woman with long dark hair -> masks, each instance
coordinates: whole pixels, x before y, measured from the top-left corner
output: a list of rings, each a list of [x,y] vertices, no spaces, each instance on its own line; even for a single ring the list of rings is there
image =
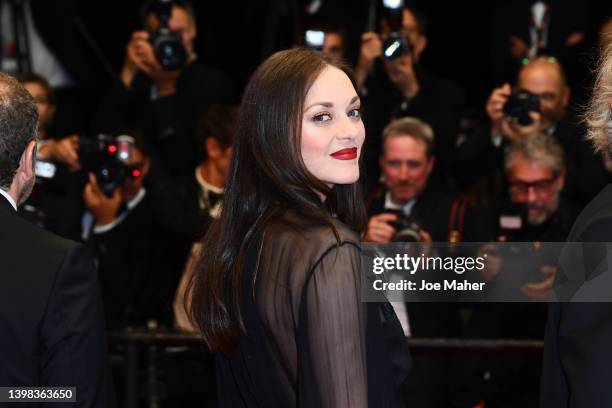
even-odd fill
[[[405,376],[408,364],[401,327],[388,303],[361,303],[360,237],[365,225],[365,213],[359,183],[359,158],[365,134],[360,112],[360,103],[349,69],[316,51],[293,49],[274,54],[257,69],[247,86],[242,102],[229,177],[223,199],[221,215],[203,239],[201,255],[190,288],[191,298],[190,313],[209,348],[215,353],[220,407],[400,407],[399,386]]]

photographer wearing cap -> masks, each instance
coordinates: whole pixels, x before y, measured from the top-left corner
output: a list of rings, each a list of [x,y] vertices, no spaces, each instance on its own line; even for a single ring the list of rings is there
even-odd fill
[[[35,100],[16,80],[0,72],[0,193],[0,258],[2,265],[0,283],[0,386],[14,388],[55,386],[76,387],[76,406],[112,407],[113,393],[104,327],[104,315],[93,259],[85,247],[53,235],[35,226],[18,216],[17,207],[23,203],[31,192],[35,181],[35,170],[38,115]]]
[[[143,29],[134,32],[126,48],[126,58],[118,81],[103,101],[94,124],[95,130],[116,130],[119,126],[127,124],[135,128],[143,129],[155,155],[172,175],[187,174],[197,162],[193,152],[198,151],[192,136],[198,115],[214,103],[227,103],[233,99],[233,86],[228,77],[219,70],[200,64],[193,49],[197,28],[192,3],[186,0],[151,0],[146,3],[143,12]]]
[[[358,62],[355,68],[355,73],[364,107],[368,135],[380,135],[383,128],[391,119],[406,116],[416,117],[430,124],[436,135],[435,155],[438,160],[434,175],[444,174],[452,152],[458,128],[459,120],[465,97],[463,91],[451,81],[440,78],[430,73],[419,64],[421,57],[427,46],[426,19],[414,9],[403,6],[393,8],[385,6],[382,10],[380,33],[370,31],[363,34]],[[369,183],[374,183],[379,173],[377,162],[380,151],[380,140],[373,137],[366,141],[369,145],[366,151],[366,164]]]

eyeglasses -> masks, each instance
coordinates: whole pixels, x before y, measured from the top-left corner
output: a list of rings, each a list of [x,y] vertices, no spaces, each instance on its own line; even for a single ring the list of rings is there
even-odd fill
[[[545,195],[550,193],[556,180],[557,180],[558,176],[554,176],[546,179],[539,180],[532,182],[526,182],[519,180],[510,180],[510,190],[513,195],[526,195],[529,193],[529,189],[533,188],[535,194],[540,196]]]

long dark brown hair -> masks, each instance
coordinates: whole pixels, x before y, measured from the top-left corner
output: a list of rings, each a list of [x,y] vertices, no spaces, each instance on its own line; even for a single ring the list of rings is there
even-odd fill
[[[301,125],[306,94],[320,73],[328,66],[336,67],[345,72],[354,83],[350,70],[339,62],[318,52],[305,49],[292,49],[275,53],[259,66],[247,85],[241,105],[231,164],[223,198],[220,218],[213,223],[202,241],[202,251],[189,287],[191,304],[186,305],[192,320],[199,328],[205,342],[212,351],[220,351],[227,355],[236,349],[240,335],[245,330],[240,309],[241,266],[246,244],[256,228],[264,229],[266,225],[280,209],[290,208],[300,212],[304,216],[330,226],[339,241],[338,233],[332,223],[330,213],[358,233],[365,229],[365,212],[360,184],[335,185],[331,188],[307,171],[301,156]],[[316,192],[324,194],[326,198],[324,206]]]

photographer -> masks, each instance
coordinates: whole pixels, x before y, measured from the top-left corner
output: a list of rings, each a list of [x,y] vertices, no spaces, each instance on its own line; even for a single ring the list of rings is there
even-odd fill
[[[435,172],[439,175],[444,174],[454,146],[460,116],[464,103],[464,92],[450,81],[431,74],[418,63],[427,45],[425,19],[413,9],[406,7],[399,9],[384,8],[386,15],[381,22],[381,33],[367,32],[362,35],[360,53],[355,70],[355,74],[362,98],[367,135],[380,135],[382,129],[391,119],[406,116],[416,117],[430,124],[435,132],[437,141],[435,151],[438,162]],[[374,183],[378,178],[379,170],[376,163],[380,152],[380,140],[375,137],[367,139],[366,167],[369,183]],[[393,35],[397,37],[399,42],[405,44],[398,48],[392,56],[384,56],[385,52],[389,53],[396,46],[392,46],[384,51],[385,41]]]
[[[82,209],[82,202],[80,198],[80,193],[82,186],[78,171],[80,167],[78,153],[79,135],[58,135],[51,133],[51,125],[54,119],[57,106],[55,94],[46,79],[36,74],[19,75],[17,79],[34,98],[39,116],[38,125],[38,131],[37,158],[39,162],[37,172],[37,182],[33,193],[20,210],[21,214],[36,224],[65,238],[78,239],[80,230],[79,219]],[[46,172],[39,169],[46,165],[51,169]]]
[[[191,2],[176,0],[152,0],[145,5],[143,16],[144,29],[134,32],[126,48],[126,58],[118,81],[102,102],[94,126],[95,130],[114,130],[125,124],[143,130],[152,147],[152,153],[172,176],[188,174],[198,161],[195,155],[197,148],[193,135],[198,115],[209,108],[213,103],[226,103],[233,99],[232,83],[224,73],[199,63],[194,52],[194,43],[197,31]]]
[[[109,194],[93,172],[88,173],[88,181],[83,192],[83,199],[87,210],[83,217],[83,239],[92,250],[97,259],[108,330],[120,330],[130,325],[144,325],[145,320],[151,312],[145,292],[157,269],[156,264],[152,259],[155,253],[154,244],[157,237],[154,233],[153,213],[150,200],[144,185],[150,166],[150,160],[141,136],[131,132],[132,145],[128,159],[114,162],[124,170],[124,176],[112,181],[112,190]]]
[[[525,251],[522,257],[526,264],[519,266],[505,263],[503,258],[493,260],[494,245],[485,251],[489,256],[483,278],[487,281],[490,288],[516,293],[516,298],[521,295],[525,301],[513,303],[484,303],[472,305],[471,315],[466,331],[468,336],[474,338],[521,339],[540,340],[544,338],[547,307],[545,303],[531,303],[546,301],[550,297],[556,272],[554,253],[548,254],[546,247],[529,252],[528,248],[539,248],[538,242],[564,242],[567,237],[578,214],[578,207],[561,196],[566,174],[563,149],[553,136],[543,133],[535,133],[518,139],[507,147],[505,154],[505,174],[509,188],[509,202],[501,204],[496,212],[495,240],[507,242],[525,242],[515,250]],[[469,375],[461,376],[467,383],[456,387],[467,395],[471,389],[472,405],[483,399],[487,405],[491,401],[504,401],[511,406],[537,406],[541,360],[533,357],[525,358],[515,358],[511,360],[497,359],[487,361],[476,359],[473,366],[465,366],[464,370],[473,370]],[[529,272],[532,259],[543,259],[540,269]],[[515,262],[521,262],[515,254]]]
[[[491,197],[496,200],[506,189],[503,168],[503,149],[512,142],[534,133],[542,132],[553,136],[562,146],[567,155],[567,181],[564,193],[580,204],[587,201],[600,190],[610,177],[606,171],[600,154],[595,154],[583,138],[583,130],[568,111],[570,92],[563,69],[557,60],[551,57],[540,56],[531,60],[520,68],[516,85],[513,90],[508,83],[492,91],[486,105],[486,110],[489,120],[488,125],[474,135],[457,149],[455,171],[464,177],[473,181],[480,176],[488,179]],[[581,182],[589,178],[589,183]]]
[[[414,240],[426,242],[441,242],[471,240],[478,241],[477,223],[471,221],[473,212],[458,200],[454,200],[449,194],[438,191],[428,183],[436,161],[433,154],[434,136],[431,126],[415,118],[406,117],[392,121],[383,131],[382,152],[379,161],[384,180],[366,200],[369,219],[364,241],[378,243],[388,243],[400,238],[396,235],[400,229]],[[458,337],[460,333],[460,320],[457,305],[452,303],[414,302],[404,304],[396,302],[393,306],[406,332],[415,337]],[[422,400],[422,406],[447,406],[448,377],[444,374],[449,362],[447,358],[431,358],[421,356],[415,359],[415,366],[420,367],[416,373],[410,390],[405,391],[415,396],[411,401]]]
[[[304,46],[318,50],[330,56],[332,56],[338,59],[346,59],[346,35],[343,29],[333,24],[321,23],[314,23],[309,25],[304,35]]]
[[[379,158],[379,163],[384,181],[376,187],[366,200],[369,219],[365,240],[378,243],[388,243],[394,240],[397,229],[394,225],[402,215],[415,220],[420,227],[419,233],[424,241],[444,242],[462,240],[476,240],[480,235],[470,223],[460,222],[467,227],[465,230],[449,229],[449,220],[456,202],[450,194],[441,191],[430,185],[430,176],[433,171],[436,158],[433,153],[434,147],[434,133],[429,125],[417,118],[405,117],[393,121],[382,131],[382,152]],[[457,226],[459,222],[450,222],[451,227]]]
[[[163,322],[170,324],[173,318],[178,327],[183,329],[188,326],[182,303],[186,283],[192,272],[189,268],[184,270],[193,246],[205,233],[213,219],[219,217],[222,196],[231,159],[233,140],[236,130],[238,115],[238,107],[216,105],[200,118],[196,134],[199,148],[203,153],[204,159],[193,169],[192,173],[181,179],[160,178],[149,184],[155,205],[154,210],[164,236],[170,237],[173,250],[169,258],[174,258],[169,263],[168,273],[163,275],[164,280],[160,287],[163,292],[160,297],[168,300],[175,296],[174,305],[174,316],[171,317],[169,308],[165,308]],[[183,272],[179,294],[175,293]]]

